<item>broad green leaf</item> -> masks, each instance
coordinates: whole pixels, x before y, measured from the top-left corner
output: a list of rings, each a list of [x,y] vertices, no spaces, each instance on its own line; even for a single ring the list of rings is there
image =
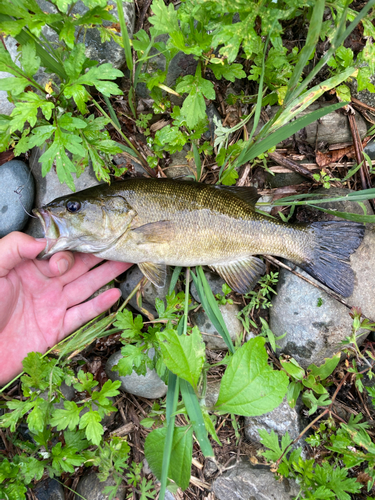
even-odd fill
[[[116,321],[114,323],[115,327],[123,330],[122,334],[122,338],[126,339],[127,338],[135,338],[140,336],[143,327],[143,323],[142,316],[138,315],[134,318],[132,312],[126,309],[123,311],[118,313],[116,317]]]
[[[31,77],[36,74],[40,66],[40,58],[36,54],[36,48],[34,42],[30,42],[22,46],[22,52],[21,63],[24,70],[27,75]]]
[[[52,0],[52,4],[53,2],[58,8],[61,12],[66,13],[68,9],[68,8],[71,4],[75,4],[77,0]]]
[[[337,353],[331,358],[326,358],[323,364],[318,367],[314,364],[311,364],[308,368],[313,376],[319,378],[320,380],[324,380],[330,376],[333,372],[337,366],[339,362],[341,357],[341,353]]]
[[[87,439],[97,446],[101,443],[101,437],[104,432],[103,426],[101,424],[101,419],[100,414],[96,411],[89,411],[83,415],[80,420],[79,427],[81,429],[85,429],[85,432]]]
[[[51,125],[47,125],[45,126],[37,127],[32,130],[32,133],[27,136],[21,138],[18,142],[15,148],[15,154],[18,155],[25,152],[34,147],[43,145],[46,141],[46,140],[50,138],[52,134],[57,128]]]
[[[69,17],[66,17],[64,20],[63,26],[60,32],[59,37],[60,40],[65,42],[69,49],[73,50],[75,43],[75,33],[76,25],[73,20]]]
[[[301,367],[300,367],[298,363],[294,358],[289,358],[291,359],[280,359],[281,366],[282,366],[285,371],[295,379],[297,380],[301,380],[304,378],[305,374],[305,370]]]
[[[58,431],[67,429],[74,431],[79,422],[79,415],[82,408],[78,407],[75,402],[71,401],[64,401],[64,409],[56,409],[53,413],[51,420],[51,425],[56,427]]]
[[[154,0],[152,3],[151,8],[154,15],[149,17],[149,21],[154,27],[158,31],[162,33],[171,33],[179,31],[178,16],[173,4],[169,4],[167,8],[163,0]]]
[[[58,119],[58,123],[59,127],[63,128],[69,131],[73,131],[77,129],[83,129],[87,127],[87,123],[83,120],[72,116],[72,113],[68,112]]]
[[[220,388],[219,397],[215,407],[221,412],[232,413],[245,416],[252,416],[264,414],[274,409],[280,404],[287,391],[288,383],[288,377],[284,372],[274,371],[267,363],[268,357],[264,345],[266,339],[257,337],[247,342],[239,349],[235,353],[231,359],[222,379]]]
[[[12,400],[7,403],[7,408],[14,411],[6,413],[0,417],[1,426],[6,428],[10,427],[11,432],[15,432],[16,426],[21,418],[29,411],[34,407],[34,401],[29,401],[31,400],[26,401]]]
[[[0,82],[0,90],[6,91],[10,91],[15,96],[24,92],[25,88],[30,85],[30,83],[26,78],[22,77],[16,77],[12,76],[14,77],[9,77],[1,79]]]
[[[296,403],[299,396],[303,387],[301,382],[297,382],[293,381],[289,384],[287,392],[287,400],[290,407],[293,408],[296,406]]]
[[[61,442],[58,442],[51,450],[52,461],[52,465],[54,469],[60,473],[64,471],[65,472],[74,473],[74,467],[79,466],[85,461],[85,457],[81,455],[76,454],[76,449],[65,446],[63,447]]]
[[[143,347],[129,344],[121,349],[121,351],[124,357],[119,360],[117,365],[112,368],[113,371],[118,370],[119,374],[122,376],[130,375],[132,372],[134,367],[139,367],[144,359]]]
[[[194,327],[190,335],[178,335],[176,331],[167,329],[156,334],[158,339],[164,362],[169,369],[178,376],[190,383],[193,387],[197,387],[198,382],[205,359],[205,346],[198,328]]]
[[[66,86],[63,92],[67,98],[73,98],[79,110],[83,114],[87,114],[87,108],[85,103],[91,98],[90,94],[87,91],[83,85],[75,84]]]
[[[70,82],[74,82],[79,76],[83,70],[83,66],[86,60],[85,51],[85,45],[79,42],[70,53],[69,57],[64,61],[63,65],[66,72],[70,80]]]
[[[184,490],[189,486],[191,472],[192,452],[192,436],[193,430],[191,426],[188,427],[177,427],[174,429],[173,440],[168,477],[174,481]],[[153,473],[160,480],[162,473],[162,465],[164,445],[167,430],[165,427],[151,431],[146,438],[144,450],[146,458]]]
[[[34,479],[38,481],[42,478],[44,472],[44,468],[46,464],[46,462],[42,460],[39,460],[31,456],[22,456],[21,459],[22,464],[21,473],[24,478],[25,483],[28,484]]]

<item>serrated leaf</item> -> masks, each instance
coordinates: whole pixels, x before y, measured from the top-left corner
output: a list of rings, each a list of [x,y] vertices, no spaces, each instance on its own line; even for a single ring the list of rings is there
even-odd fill
[[[130,344],[121,349],[121,351],[124,357],[119,360],[116,366],[112,368],[113,371],[118,370],[119,374],[122,376],[130,375],[132,372],[134,367],[139,367],[144,359],[145,354],[141,351],[143,350],[142,346],[135,346]]]
[[[192,437],[193,429],[190,427],[178,427],[174,429],[170,463],[168,476],[180,487],[184,490],[189,486],[191,472],[192,452]],[[166,428],[160,428],[149,433],[146,439],[144,448],[146,458],[152,471],[160,481],[162,473],[162,469],[163,453],[167,430]]]
[[[79,422],[79,416],[81,409],[77,406],[75,402],[71,401],[64,401],[64,409],[57,409],[54,411],[50,422],[52,426],[56,426],[57,431],[68,429],[72,431],[75,429]]]
[[[39,68],[41,63],[40,58],[36,54],[36,48],[34,42],[29,42],[22,46],[22,52],[21,63],[24,70],[26,74],[31,77],[36,74]]]
[[[237,79],[241,79],[246,77],[246,73],[243,70],[242,64],[236,64],[238,63],[229,64],[226,60],[221,64],[210,64],[209,66],[218,80],[220,80],[223,78],[232,82],[233,82]]]
[[[131,338],[133,339],[140,336],[143,327],[143,323],[142,316],[138,314],[134,319],[132,312],[126,309],[123,311],[118,313],[116,317],[116,321],[114,323],[115,327],[123,330],[122,334],[122,338]]]
[[[4,78],[0,79],[0,90],[5,91],[10,91],[14,96],[21,94],[30,83],[26,78],[22,77],[6,77],[8,78]]]
[[[219,397],[215,407],[221,412],[226,412],[246,416],[252,416],[264,414],[274,409],[280,404],[287,391],[288,381],[288,377],[284,372],[274,371],[267,363],[268,358],[267,353],[264,347],[265,339],[257,337],[247,342],[239,349],[235,353],[231,359],[222,379],[220,388]]]
[[[111,404],[108,398],[111,397],[117,396],[119,394],[119,390],[118,390],[121,385],[121,381],[118,380],[116,381],[107,380],[100,391],[98,392],[94,392],[93,395],[93,399],[94,399],[101,405],[106,405]]]
[[[58,123],[59,127],[63,128],[69,131],[73,131],[77,129],[83,129],[87,127],[87,123],[83,120],[72,116],[72,113],[68,112],[63,114],[63,116],[59,118]]]
[[[11,132],[18,130],[22,130],[26,121],[33,127],[37,123],[37,112],[40,108],[47,120],[51,118],[52,111],[55,107],[54,103],[46,101],[47,100],[32,92],[27,92],[19,95],[19,102],[16,102],[15,107],[11,114],[12,120],[10,128]]]
[[[164,362],[171,371],[191,384],[196,389],[198,382],[205,359],[205,346],[198,328],[194,327],[190,335],[178,335],[176,331],[168,329],[157,333],[157,339],[158,339]]]
[[[153,25],[155,30],[164,33],[171,33],[179,31],[178,16],[173,4],[169,4],[167,8],[163,0],[154,0],[151,7],[154,15],[149,18],[149,22]]]
[[[34,479],[38,481],[42,478],[44,472],[44,468],[46,464],[45,462],[30,456],[21,458],[22,464],[21,473],[24,478],[24,483],[28,484]]]
[[[99,445],[101,441],[101,437],[104,432],[103,426],[101,424],[101,419],[100,414],[96,411],[89,411],[84,414],[81,418],[79,425],[79,429],[85,429],[85,432],[87,439],[96,445]]]
[[[59,34],[59,40],[64,41],[68,47],[71,51],[74,47],[75,43],[75,31],[76,25],[73,20],[69,17],[66,17],[64,20],[63,26]]]
[[[35,433],[43,431],[46,421],[47,414],[50,404],[45,400],[41,398],[37,398],[34,402],[35,405],[33,409],[29,414],[27,418],[27,423],[30,430]]]
[[[63,65],[70,82],[74,82],[79,76],[83,70],[83,66],[86,60],[85,51],[85,45],[81,43],[77,43],[73,49],[70,53],[69,57],[64,61]]]

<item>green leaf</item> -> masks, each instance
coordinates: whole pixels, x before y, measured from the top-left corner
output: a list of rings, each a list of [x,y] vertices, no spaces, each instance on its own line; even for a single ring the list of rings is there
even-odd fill
[[[30,456],[22,456],[21,459],[22,464],[21,473],[23,477],[26,484],[29,484],[34,479],[38,482],[42,477],[44,472],[44,468],[46,464],[45,461],[42,461]]]
[[[320,380],[324,380],[330,376],[333,372],[337,366],[340,360],[341,353],[337,353],[331,358],[326,358],[323,364],[318,367],[314,364],[311,364],[308,368],[313,376],[320,379]]]
[[[84,457],[76,454],[76,449],[65,446],[63,448],[61,442],[58,442],[51,450],[52,461],[52,465],[55,470],[59,473],[63,472],[67,472],[74,473],[74,467],[79,466],[85,461]]]
[[[7,408],[14,411],[6,413],[0,417],[1,426],[6,428],[10,427],[11,432],[15,432],[16,426],[21,418],[29,411],[34,407],[34,401],[26,401],[12,400],[7,403]]]
[[[10,91],[14,96],[21,94],[24,90],[30,83],[26,78],[22,77],[16,77],[12,76],[14,77],[9,77],[1,79],[0,82],[0,90],[6,91]]]
[[[18,98],[20,102],[16,102],[15,107],[11,114],[12,120],[10,128],[11,132],[18,130],[23,130],[26,120],[32,128],[37,122],[38,111],[40,108],[47,120],[51,118],[52,111],[56,106],[51,102],[47,101],[39,95],[32,92],[27,92],[22,94]]]
[[[147,354],[144,354],[143,351],[144,347],[132,345],[131,344],[122,348],[121,351],[124,357],[119,360],[117,365],[112,368],[113,371],[119,370],[118,371],[121,376],[131,375],[134,367],[139,367],[145,359],[145,355],[148,358]],[[144,371],[143,376],[146,372],[146,366],[143,371]]]
[[[68,98],[73,98],[79,110],[83,115],[87,113],[87,108],[85,103],[91,98],[90,94],[87,91],[83,85],[75,84],[65,87],[63,92],[64,96]]]
[[[53,415],[50,422],[52,426],[56,426],[57,431],[68,429],[74,431],[79,422],[79,416],[81,409],[77,406],[75,402],[71,401],[64,401],[64,409],[56,409],[53,413]]]
[[[81,418],[79,425],[79,429],[85,429],[85,432],[87,439],[97,446],[101,443],[101,437],[104,432],[103,426],[101,424],[101,419],[100,414],[96,411],[89,411],[84,414]]]
[[[241,79],[246,77],[246,73],[243,70],[243,65],[238,63],[228,64],[227,60],[224,60],[222,64],[210,64],[209,66],[212,70],[216,78],[220,80],[223,78],[232,82],[233,82],[237,79]]]
[[[189,486],[191,472],[192,452],[192,436],[193,430],[191,426],[188,427],[177,427],[174,429],[171,456],[168,477],[174,481],[184,490]],[[152,471],[159,480],[161,479],[164,444],[166,438],[167,428],[161,428],[152,431],[146,438],[144,450],[146,458]]]
[[[123,93],[115,83],[106,81],[104,80],[115,80],[116,78],[124,76],[122,72],[114,67],[109,63],[106,63],[99,66],[91,68],[88,72],[78,78],[74,83],[77,84],[93,85],[104,95],[109,97],[111,95],[122,95]]]
[[[179,31],[179,27],[177,13],[175,9],[173,4],[169,4],[167,8],[163,0],[154,0],[151,7],[152,11],[155,14],[149,18],[149,22],[154,26],[154,29],[162,33],[171,33]]]
[[[222,379],[220,388],[219,397],[215,407],[221,412],[226,412],[246,416],[251,416],[260,415],[270,411],[277,407],[281,402],[287,391],[288,381],[287,375],[283,372],[274,371],[267,363],[268,356],[264,347],[265,339],[257,337],[248,341],[239,349],[235,353],[231,359]]]
[[[78,129],[83,129],[87,127],[87,123],[83,120],[79,118],[73,117],[71,112],[68,112],[63,114],[63,116],[58,119],[58,125],[62,128],[69,131],[74,131]]]
[[[70,17],[66,17],[64,20],[63,26],[60,32],[59,36],[59,40],[64,41],[70,50],[74,49],[75,43],[75,33],[76,25],[74,21]]]
[[[175,330],[167,329],[157,333],[157,338],[159,342],[164,362],[171,371],[191,384],[196,389],[198,382],[205,359],[205,346],[198,328],[194,327],[190,335],[178,335]]]
[[[93,395],[93,399],[99,403],[101,405],[107,405],[112,403],[107,399],[110,397],[114,397],[118,395],[119,394],[119,390],[118,389],[121,385],[121,381],[118,380],[116,381],[107,380],[100,391],[98,392],[94,392]]]
[[[29,42],[22,46],[22,52],[21,63],[24,70],[27,76],[31,77],[36,74],[39,68],[41,63],[40,59],[36,54],[36,50],[35,43]]]
[[[207,80],[203,79],[200,73],[200,66],[198,65],[197,71],[195,76],[189,75],[185,76],[177,86],[175,90],[179,93],[189,93],[188,97],[185,100],[181,109],[181,113],[186,119],[187,124],[189,128],[193,128],[202,120],[206,118],[206,105],[204,100],[204,96],[208,99],[215,99],[215,93],[213,83]]]
[[[305,375],[305,371],[298,363],[294,358],[289,358],[291,359],[280,359],[281,366],[282,366],[285,371],[295,379],[297,380],[301,380],[303,379]]]
[[[132,312],[125,309],[124,311],[120,312],[116,316],[116,320],[114,323],[114,327],[118,328],[123,330],[122,334],[122,338],[129,338],[133,339],[141,337],[141,331],[143,328],[143,324],[142,315],[137,315],[134,319]]]
[[[289,384],[287,392],[287,400],[290,407],[293,408],[296,406],[296,403],[299,396],[303,387],[301,382],[297,382],[293,381]]]
[[[64,61],[63,65],[70,82],[74,82],[79,76],[82,73],[84,64],[86,60],[85,51],[85,45],[82,43],[77,43],[73,49],[70,53],[68,58]]]

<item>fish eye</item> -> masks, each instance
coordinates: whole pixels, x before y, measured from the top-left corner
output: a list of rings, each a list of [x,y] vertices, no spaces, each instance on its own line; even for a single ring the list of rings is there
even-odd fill
[[[81,203],[78,201],[69,201],[66,203],[66,207],[69,212],[74,213],[78,212],[81,208]]]

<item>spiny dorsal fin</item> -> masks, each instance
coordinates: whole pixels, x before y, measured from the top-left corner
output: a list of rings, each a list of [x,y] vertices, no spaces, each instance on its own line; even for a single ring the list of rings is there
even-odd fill
[[[146,224],[132,230],[138,237],[138,243],[164,243],[168,241],[173,237],[175,230],[175,225],[173,221],[165,220]]]
[[[215,188],[232,194],[233,195],[249,204],[250,206],[254,207],[260,196],[257,191],[256,187],[251,187],[229,186],[225,186],[219,185],[221,186],[215,186]]]
[[[250,256],[243,259],[232,262],[226,264],[209,266],[210,268],[217,272],[233,290],[241,294],[244,294],[252,290],[262,274],[264,274],[266,269],[265,264],[257,257]]]
[[[150,281],[156,286],[160,288],[164,287],[166,283],[167,272],[167,268],[165,264],[157,264],[150,262],[145,262],[141,263],[137,263],[141,271],[146,277]]]

